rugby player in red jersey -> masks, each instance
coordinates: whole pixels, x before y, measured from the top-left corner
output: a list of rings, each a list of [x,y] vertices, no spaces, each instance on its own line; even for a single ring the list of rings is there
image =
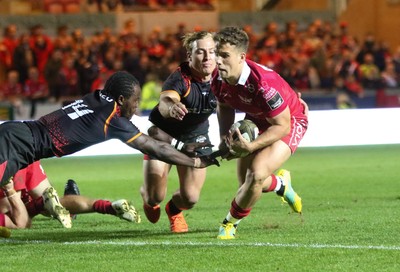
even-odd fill
[[[238,171],[239,189],[231,204],[230,210],[220,227],[218,237],[220,239],[234,239],[239,222],[248,215],[262,193],[274,191],[288,203],[294,212],[301,213],[303,209],[301,199],[291,186],[290,172],[283,169],[274,174],[291,156],[296,150],[307,129],[308,123],[305,106],[299,98],[298,94],[273,70],[247,59],[246,55],[249,43],[248,35],[242,30],[236,27],[227,27],[216,33],[217,56],[216,60],[218,71],[213,78],[211,86],[218,101],[217,113],[219,122],[221,139],[220,150],[225,150],[225,156],[231,157],[229,150],[241,153],[250,151],[251,155],[238,159],[237,163]],[[235,117],[235,109],[246,114],[245,119],[251,119],[258,127],[261,134],[252,142],[247,142],[240,134],[239,130],[229,131]],[[232,137],[235,132],[240,140],[234,141]]]
[[[11,183],[0,189],[0,226],[11,228],[26,228],[31,226],[32,218],[39,214],[46,214],[60,221],[64,227],[71,228],[71,219],[70,212],[74,214],[90,213],[94,212],[113,215],[130,222],[140,222],[140,217],[133,206],[132,206],[124,199],[111,202],[107,200],[93,199],[80,195],[76,183],[70,179],[66,185],[66,189],[63,197],[59,198],[57,193],[50,183],[39,161],[37,161],[18,171],[14,176]],[[22,199],[23,208],[27,210],[29,217],[23,217],[19,215],[23,212],[15,213],[15,203],[9,200],[12,199]],[[17,209],[22,209],[19,205]]]

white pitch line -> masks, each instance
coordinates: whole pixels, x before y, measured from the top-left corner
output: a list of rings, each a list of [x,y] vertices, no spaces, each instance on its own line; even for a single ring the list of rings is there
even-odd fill
[[[25,241],[9,239],[0,240],[0,244],[47,244],[72,245],[89,245],[93,244],[98,245],[110,245],[133,246],[202,246],[225,247],[236,247],[240,246],[247,247],[271,247],[302,248],[343,249],[370,249],[383,250],[400,251],[400,246],[366,245],[345,245],[335,244],[331,245],[327,244],[292,244],[270,243],[266,242],[244,243],[234,241],[230,242],[177,242],[171,241],[157,242],[135,241],[101,241],[97,240],[68,242],[57,242],[45,240],[25,240]]]

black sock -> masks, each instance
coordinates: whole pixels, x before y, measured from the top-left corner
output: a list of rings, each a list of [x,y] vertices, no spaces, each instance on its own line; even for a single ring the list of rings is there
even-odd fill
[[[281,188],[276,192],[277,195],[282,196],[284,195],[285,185],[282,184]]]
[[[170,200],[167,205],[169,205],[169,211],[171,216],[175,215],[181,212],[183,210],[181,210],[177,207],[176,206],[173,202],[174,201]]]

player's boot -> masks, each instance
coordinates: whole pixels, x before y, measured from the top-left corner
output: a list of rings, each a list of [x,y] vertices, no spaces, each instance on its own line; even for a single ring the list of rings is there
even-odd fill
[[[284,194],[283,195],[282,200],[287,203],[288,203],[292,210],[297,213],[302,213],[302,203],[301,199],[298,194],[294,191],[291,185],[291,176],[289,171],[284,169],[282,169],[278,171],[277,176],[281,177],[285,186]]]
[[[235,239],[236,237],[236,232],[237,228],[233,223],[229,222],[225,223],[227,224],[221,224],[217,238],[223,240]]]
[[[56,219],[66,228],[71,228],[72,225],[69,211],[62,206],[59,199],[58,195],[56,191],[53,186],[52,188],[51,186],[44,191],[42,196],[43,198],[44,205],[44,209],[50,214],[50,216]]]
[[[153,207],[149,205],[144,203],[143,206],[144,212],[147,218],[150,222],[154,224],[158,222],[160,217],[160,205],[157,205]]]
[[[181,212],[175,215],[171,215],[169,208],[169,207],[168,203],[165,208],[166,213],[167,213],[170,224],[170,228],[171,232],[176,233],[183,233],[188,232],[188,226],[185,220],[183,213]]]
[[[0,237],[7,238],[9,238],[11,236],[11,232],[9,228],[1,226],[0,227]]]
[[[80,191],[77,184],[74,180],[70,179],[69,179],[65,185],[64,190],[64,196],[69,195],[80,195]],[[74,219],[76,219],[77,215],[75,214],[71,214],[71,218]]]
[[[76,182],[74,180],[70,179],[69,179],[65,185],[64,191],[64,195],[80,195],[80,191],[78,186]]]
[[[127,200],[123,199],[112,202],[112,208],[116,211],[116,216],[127,221],[132,222],[139,223],[141,222],[141,218],[140,216],[134,207],[135,206],[130,205]]]

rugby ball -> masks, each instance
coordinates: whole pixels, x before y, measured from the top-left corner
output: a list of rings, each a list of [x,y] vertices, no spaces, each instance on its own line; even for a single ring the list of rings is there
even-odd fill
[[[245,119],[234,123],[231,127],[231,132],[234,132],[237,127],[244,139],[250,142],[254,141],[257,137],[259,133],[259,130],[257,126],[251,120]],[[232,151],[230,152],[237,157],[244,157],[246,156],[250,154],[247,152],[237,154],[239,153]],[[238,137],[235,132],[233,135],[233,140],[237,140],[239,138]]]

